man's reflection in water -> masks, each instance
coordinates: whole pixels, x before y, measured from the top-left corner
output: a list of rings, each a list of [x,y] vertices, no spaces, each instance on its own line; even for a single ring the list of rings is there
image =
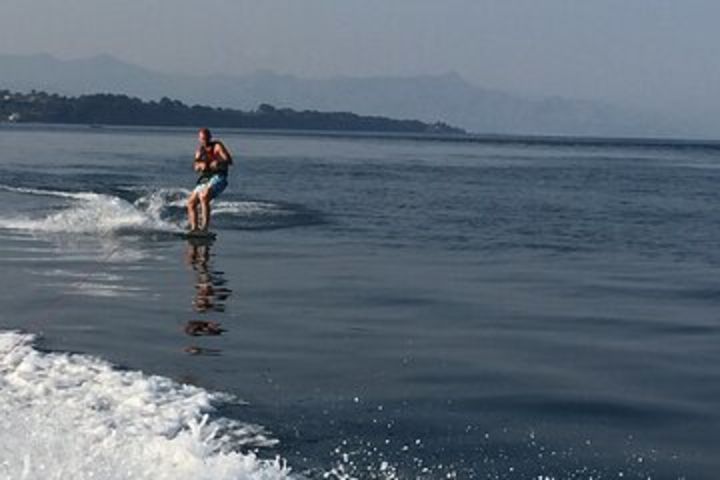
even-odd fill
[[[225,286],[226,282],[223,272],[212,269],[211,240],[202,240],[192,239],[188,241],[185,259],[188,266],[192,268],[196,274],[196,289],[192,303],[194,311],[204,316],[214,313],[221,313],[225,311],[225,304],[232,291]],[[220,322],[204,318],[188,321],[184,328],[186,334],[192,337],[221,335],[225,331]],[[189,346],[184,350],[192,355],[219,355],[221,350],[205,348],[197,346]]]

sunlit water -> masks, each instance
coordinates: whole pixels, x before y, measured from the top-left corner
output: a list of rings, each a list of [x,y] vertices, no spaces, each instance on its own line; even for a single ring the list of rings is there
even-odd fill
[[[3,274],[0,281],[0,478],[194,478],[336,478],[498,478],[502,479],[715,478],[720,468],[720,315],[720,150],[713,145],[673,144],[550,145],[438,142],[397,139],[303,137],[219,132],[237,157],[229,188],[215,205],[217,241],[212,244],[182,240],[184,198],[192,185],[194,131],[5,127],[0,128],[0,242]]]

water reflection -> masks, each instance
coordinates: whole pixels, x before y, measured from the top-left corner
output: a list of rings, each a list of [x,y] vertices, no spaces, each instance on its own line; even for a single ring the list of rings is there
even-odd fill
[[[218,349],[201,347],[194,345],[192,345],[185,348],[184,351],[190,355],[205,356],[220,356],[223,350]],[[199,383],[195,383],[191,382],[189,383],[197,384]]]
[[[217,321],[190,320],[185,327],[185,333],[191,336],[214,336],[221,335],[225,331]]]
[[[212,260],[214,256],[211,252],[213,240],[204,240],[192,239],[188,241],[185,258],[186,263],[195,273],[195,293],[192,300],[193,310],[202,317],[190,320],[185,324],[184,331],[190,337],[213,337],[221,335],[226,331],[220,321],[209,316],[224,313],[226,306],[226,302],[233,292],[227,286],[224,272],[214,269]],[[197,355],[221,355],[221,349],[208,348],[197,345],[189,345],[185,350],[188,354]]]

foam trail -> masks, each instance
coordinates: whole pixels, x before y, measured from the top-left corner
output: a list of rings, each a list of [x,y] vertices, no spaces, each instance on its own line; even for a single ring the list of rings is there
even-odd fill
[[[164,188],[154,189],[129,187],[125,190],[140,191],[140,196],[132,203],[114,195],[86,192],[67,192],[0,185],[0,190],[29,195],[57,197],[65,199],[60,210],[39,218],[35,217],[22,217],[0,218],[0,229],[61,234],[72,233],[106,235],[122,232],[159,232],[176,233],[184,230],[180,223],[184,222],[184,212],[179,216],[170,209],[184,209],[189,190],[181,188]],[[270,202],[256,201],[231,201],[219,199],[213,202],[213,213],[217,215],[226,215],[237,220],[280,223],[290,221],[297,213],[291,208]],[[168,217],[177,217],[177,221],[168,221]]]
[[[46,190],[0,186],[2,190],[25,194],[53,196],[70,199],[71,203],[61,211],[41,218],[0,218],[0,228],[18,230],[36,231],[50,233],[68,233],[107,234],[123,230],[181,232],[181,227],[161,219],[160,214],[164,205],[160,200],[149,202],[146,211],[116,196],[86,192],[75,193]]]
[[[254,216],[288,216],[294,213],[286,209],[279,205],[269,202],[245,200],[246,201],[230,201],[221,199],[213,200],[213,206],[212,211],[216,214],[227,214],[242,215],[247,217]],[[135,202],[135,205],[142,207],[150,211],[156,211],[160,207],[170,206],[184,209],[190,190],[181,188],[162,188],[143,196]]]
[[[20,187],[16,187],[5,185],[0,185],[0,190],[1,190],[13,193],[58,197],[72,199],[84,199],[93,194],[81,192],[68,192]]]
[[[249,201],[220,201],[212,207],[214,213],[220,213],[242,215],[249,217],[254,216],[289,216],[294,213],[275,204],[267,202]]]
[[[192,386],[178,384],[166,378],[146,375],[136,371],[119,371],[106,362],[86,355],[40,352],[32,347],[33,336],[12,332],[0,332],[0,421],[3,427],[0,431],[0,479],[27,480],[53,479],[154,480],[192,480],[284,479],[289,477],[289,469],[279,460],[263,460],[252,454],[242,454],[232,449],[240,445],[259,446],[273,444],[261,428],[225,419],[209,420],[208,415],[223,397]]]

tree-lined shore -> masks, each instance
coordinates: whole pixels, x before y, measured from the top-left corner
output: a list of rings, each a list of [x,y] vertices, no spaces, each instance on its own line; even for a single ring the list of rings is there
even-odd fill
[[[322,112],[309,110],[299,111],[287,108],[277,108],[268,104],[262,104],[255,110],[247,111],[198,105],[189,106],[179,101],[165,97],[158,101],[146,101],[139,98],[118,94],[96,94],[71,97],[37,91],[23,94],[0,89],[0,121],[9,122],[61,123],[70,124],[111,125],[186,126],[203,126],[237,128],[377,132],[461,134],[465,131],[440,122],[431,124],[415,120],[399,120],[378,116],[363,116],[348,112]]]

